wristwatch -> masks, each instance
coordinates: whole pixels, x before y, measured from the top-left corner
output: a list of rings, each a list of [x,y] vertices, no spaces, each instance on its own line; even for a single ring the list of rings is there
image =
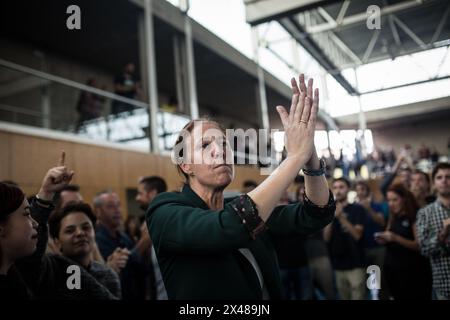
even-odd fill
[[[320,165],[320,168],[316,170],[308,169],[303,168],[302,170],[304,174],[304,175],[311,176],[320,176],[325,174],[326,170],[326,164],[323,158],[322,157],[319,161]]]

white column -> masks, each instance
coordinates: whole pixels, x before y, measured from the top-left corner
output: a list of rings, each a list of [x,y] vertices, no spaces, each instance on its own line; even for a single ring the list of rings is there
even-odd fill
[[[259,38],[258,27],[252,27],[252,33],[254,56],[254,60],[257,65],[257,76],[258,80],[257,87],[257,98],[259,110],[260,120],[260,124],[262,128],[269,129],[269,121],[267,101],[266,94],[265,86],[264,73],[259,63]]]
[[[158,98],[156,68],[154,40],[154,33],[152,0],[144,0],[144,34],[146,58],[147,90],[148,94],[149,112],[150,139],[151,145],[151,151],[157,154],[159,153],[159,142],[157,122],[157,116],[159,108],[158,103]]]

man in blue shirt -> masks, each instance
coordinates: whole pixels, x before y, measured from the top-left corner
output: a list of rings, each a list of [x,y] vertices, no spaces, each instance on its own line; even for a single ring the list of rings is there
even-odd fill
[[[122,290],[122,297],[126,300],[143,300],[145,297],[145,277],[148,271],[142,258],[149,251],[151,243],[148,232],[144,232],[140,240],[134,245],[133,241],[121,230],[122,224],[122,217],[120,207],[120,201],[118,195],[111,191],[102,191],[94,198],[94,205],[98,220],[98,224],[96,230],[96,241],[101,254],[106,261],[114,261],[115,269],[120,275]]]
[[[368,183],[364,181],[358,181],[355,185],[355,190],[357,194],[357,203],[364,207],[367,213],[364,228],[363,239],[366,261],[366,266],[377,265],[382,269],[384,264],[385,247],[375,241],[375,234],[384,231],[388,220],[388,208],[386,203],[378,203],[374,201]],[[372,292],[372,299],[388,299],[386,287],[382,277],[381,291],[377,292],[378,297],[374,296],[374,292]]]

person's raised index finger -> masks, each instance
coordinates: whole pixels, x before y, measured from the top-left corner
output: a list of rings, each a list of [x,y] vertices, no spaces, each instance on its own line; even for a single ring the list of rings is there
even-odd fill
[[[65,152],[66,151],[62,150],[60,158],[58,164],[58,166],[64,166],[65,160]]]

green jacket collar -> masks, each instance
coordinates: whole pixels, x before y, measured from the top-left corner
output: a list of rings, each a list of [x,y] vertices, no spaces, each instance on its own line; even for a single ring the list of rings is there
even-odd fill
[[[208,210],[209,208],[208,206],[201,198],[188,184],[184,184],[183,188],[181,193],[186,197],[196,206],[202,209]]]
[[[208,210],[210,209],[206,203],[201,198],[188,184],[184,184],[182,188],[182,189],[181,193],[187,198],[196,206],[202,209]],[[234,199],[234,197],[232,198],[224,199],[224,204]]]

